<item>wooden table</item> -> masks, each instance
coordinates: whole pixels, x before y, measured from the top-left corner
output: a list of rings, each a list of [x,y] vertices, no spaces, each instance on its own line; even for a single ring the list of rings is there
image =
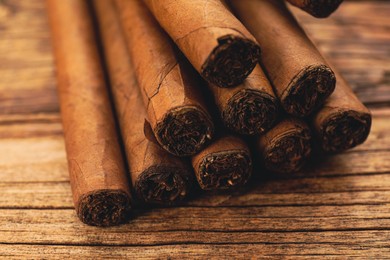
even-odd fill
[[[74,212],[69,183],[63,137],[55,86],[54,70],[44,0],[0,0],[0,257],[54,258],[77,257],[83,258],[102,257],[145,257],[214,256],[219,258],[236,257],[291,257],[336,256],[390,257],[390,28],[390,1],[348,1],[328,20],[316,20],[299,11],[295,11],[312,38],[339,68],[350,82],[359,96],[371,108],[374,118],[372,132],[365,144],[348,152],[313,161],[304,171],[294,175],[280,176],[256,172],[257,177],[245,192],[228,195],[200,194],[186,204],[179,207],[136,211],[130,223],[114,228],[89,227],[79,222]]]

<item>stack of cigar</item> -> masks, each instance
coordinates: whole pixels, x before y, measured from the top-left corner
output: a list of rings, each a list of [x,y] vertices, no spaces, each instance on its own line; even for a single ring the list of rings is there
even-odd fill
[[[299,25],[282,0],[233,0],[224,2],[220,0],[95,0],[91,2],[76,0],[47,0],[57,69],[58,87],[71,184],[76,211],[82,221],[90,225],[107,226],[123,223],[128,219],[134,201],[150,204],[174,204],[187,197],[196,181],[203,190],[233,189],[247,183],[252,174],[252,157],[268,172],[290,173],[300,170],[310,156],[313,149],[329,152],[341,152],[364,142],[370,132],[371,116],[367,108],[360,102],[344,79],[323,57]],[[341,4],[342,0],[287,0],[316,17],[327,17]]]

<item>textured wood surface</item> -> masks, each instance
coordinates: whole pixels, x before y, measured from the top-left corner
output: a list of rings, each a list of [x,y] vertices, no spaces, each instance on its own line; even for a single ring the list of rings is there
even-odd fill
[[[254,179],[247,189],[233,194],[198,194],[188,202],[176,208],[138,209],[129,224],[112,228],[89,227],[80,223],[74,212],[70,190],[59,109],[55,87],[54,71],[46,13],[43,0],[1,0],[0,5],[0,232],[0,258],[55,258],[76,257],[80,258],[105,257],[169,258],[214,256],[220,258],[247,258],[252,256],[264,258],[307,258],[327,256],[336,258],[345,256],[369,258],[390,257],[390,27],[390,1],[346,1],[336,14],[325,20],[315,20],[297,9],[293,9],[312,38],[344,74],[362,100],[371,108],[374,117],[372,133],[365,144],[346,153],[315,159],[303,171],[293,175],[274,175],[257,171]]]

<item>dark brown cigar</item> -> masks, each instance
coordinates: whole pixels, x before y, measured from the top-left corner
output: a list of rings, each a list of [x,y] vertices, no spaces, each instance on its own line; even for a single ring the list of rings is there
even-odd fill
[[[327,17],[335,11],[340,5],[343,1],[344,0],[286,0],[289,2],[295,6],[296,6],[307,12],[315,17],[320,18],[325,18]]]
[[[149,125],[146,121],[146,111],[137,84],[133,66],[132,65],[125,41],[119,18],[113,0],[94,0],[94,4],[97,15],[102,40],[111,83],[111,88],[120,125],[123,139],[128,161],[133,187],[138,198],[147,203],[172,204],[184,199],[188,194],[194,180],[193,173],[190,169],[189,165],[179,158],[173,156],[161,148],[155,140]]]
[[[298,117],[303,117],[310,114],[320,107],[334,90],[335,86],[335,77],[333,72],[329,67],[324,59],[299,25],[287,8],[283,0],[278,0],[267,1],[259,0],[241,0],[239,1],[230,1],[233,8],[242,21],[254,35],[259,42],[263,50],[262,63],[272,83],[284,109],[288,113]]]
[[[57,71],[58,89],[68,162],[70,178],[74,202],[78,217],[85,223],[90,225],[105,226],[117,225],[127,220],[130,207],[130,192],[115,127],[114,116],[112,112],[98,52],[91,18],[86,1],[74,0],[59,1],[55,0],[47,0]]]
[[[258,61],[260,56],[260,48],[254,39],[241,23],[235,18],[224,4],[219,0],[193,0],[189,1],[163,0],[145,0],[145,2],[162,27],[163,27],[186,56],[195,68],[207,81],[220,87],[232,87],[242,83],[254,68]]]
[[[152,128],[158,141],[164,149],[177,156],[188,156],[196,154],[206,145],[213,136],[214,126],[203,100],[199,79],[189,63],[179,53],[174,44],[160,27],[141,0],[118,0],[118,5],[124,27],[130,55],[134,65],[138,82],[141,88]]]

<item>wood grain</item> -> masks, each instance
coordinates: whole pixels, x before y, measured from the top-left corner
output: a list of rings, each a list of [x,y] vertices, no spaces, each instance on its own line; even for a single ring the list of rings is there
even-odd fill
[[[296,8],[292,9],[312,38],[344,74],[362,100],[373,110],[373,131],[365,144],[346,153],[314,159],[305,169],[295,175],[275,175],[258,170],[247,189],[231,193],[198,193],[189,201],[176,208],[138,209],[129,223],[118,227],[101,229],[87,226],[79,222],[73,210],[55,82],[53,61],[45,7],[43,2],[38,0],[1,0],[0,5],[0,188],[0,258],[53,258],[62,259],[66,257],[91,258],[117,257],[142,259],[163,258],[251,258],[324,258],[385,258],[390,256],[390,133],[390,3],[386,1],[346,1],[334,15],[324,20],[315,19]]]

